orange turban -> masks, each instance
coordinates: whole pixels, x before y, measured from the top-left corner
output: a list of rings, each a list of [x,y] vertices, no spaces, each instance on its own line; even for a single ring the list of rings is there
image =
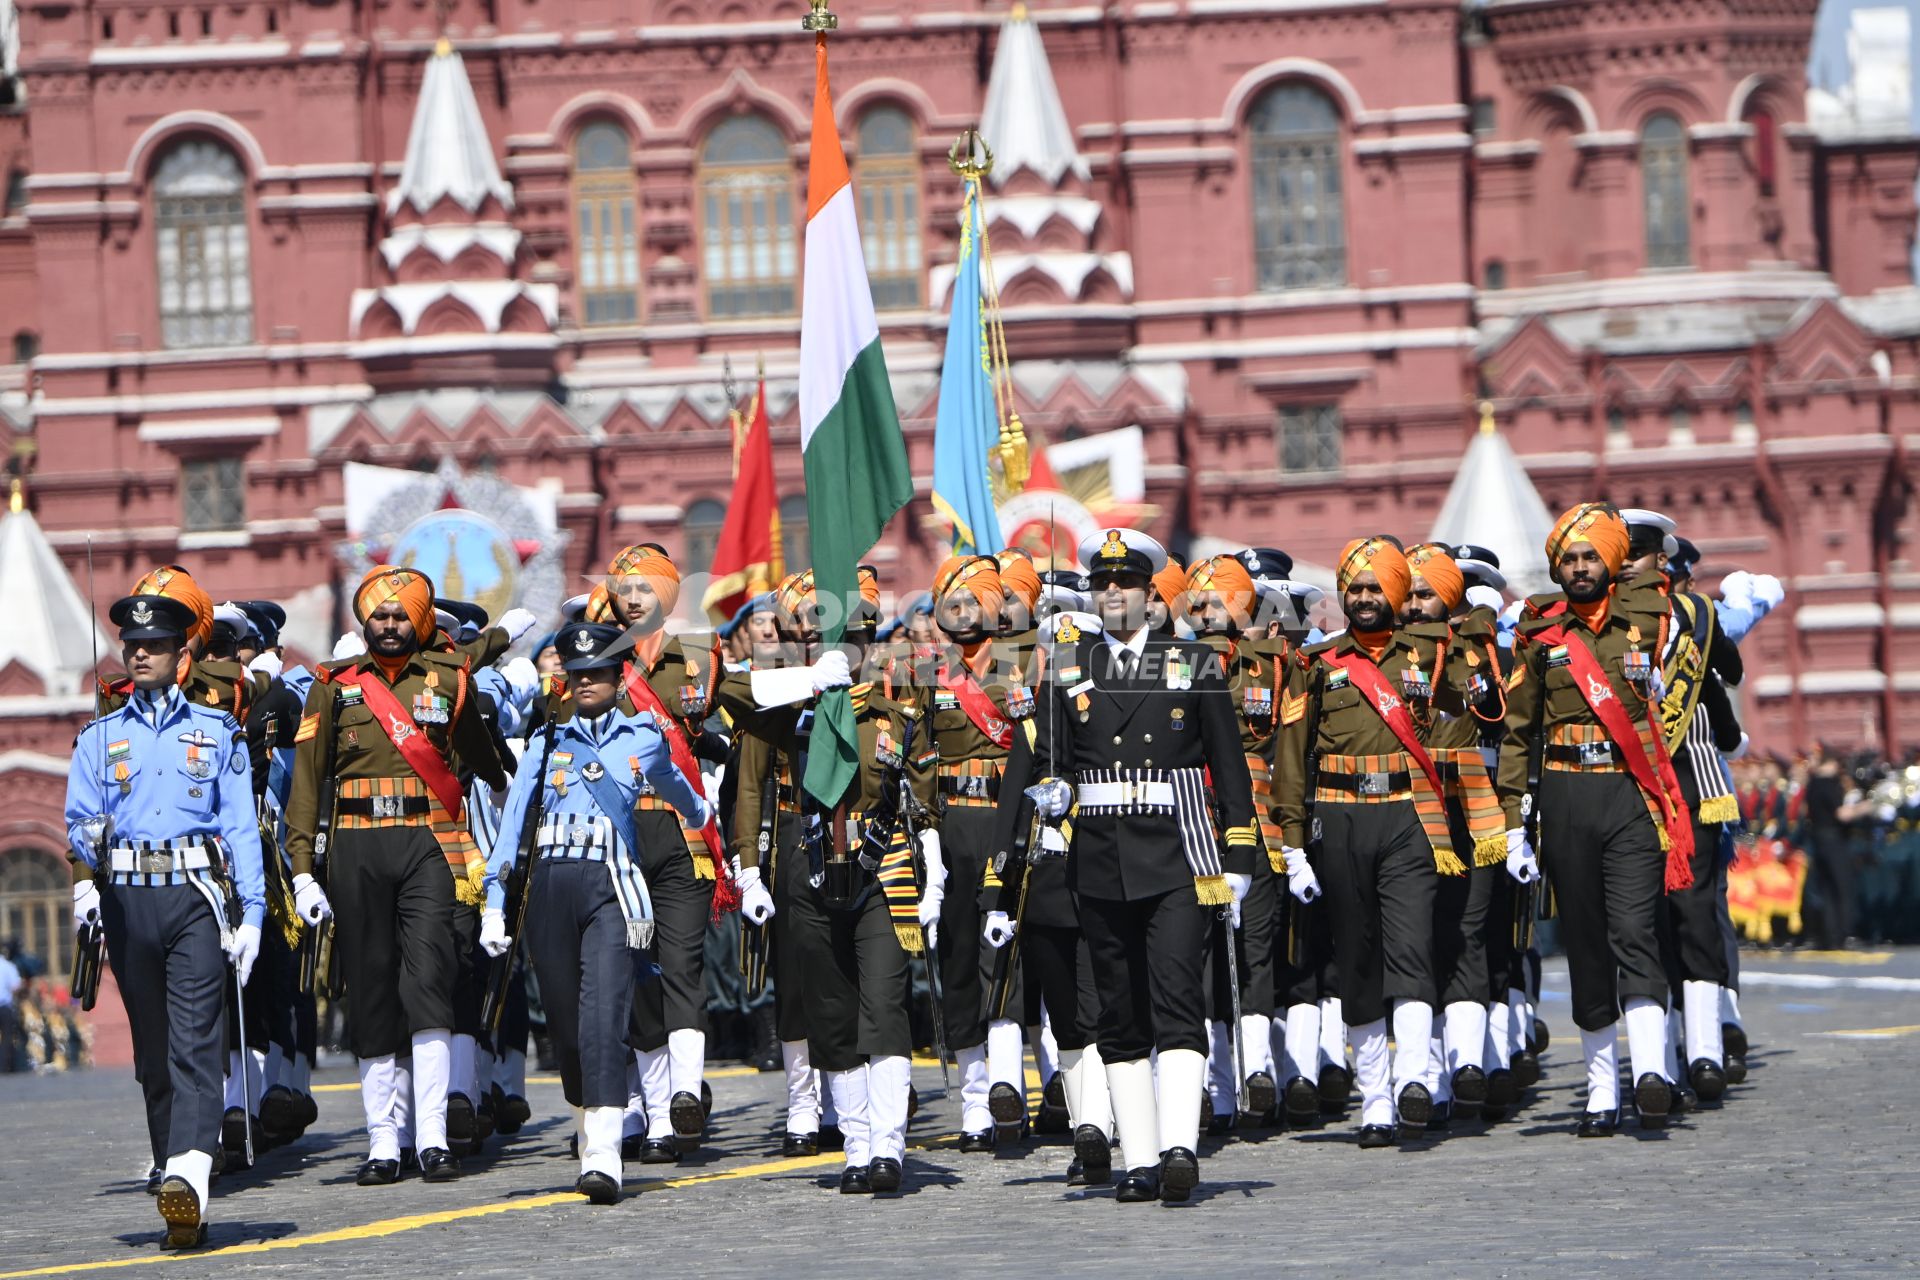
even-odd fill
[[[671,614],[678,602],[681,582],[680,571],[671,559],[655,547],[638,545],[625,548],[612,559],[607,570],[607,577],[612,578],[635,576],[647,579],[660,599],[663,613]]]
[[[173,599],[191,609],[195,618],[187,637],[189,642],[197,640],[204,644],[211,639],[213,623],[213,603],[210,597],[193,579],[184,568],[177,565],[167,565],[149,572],[137,581],[130,594],[137,595],[158,595]]]
[[[1397,614],[1405,604],[1410,589],[1411,573],[1404,553],[1384,536],[1353,540],[1342,551],[1337,572],[1337,584],[1342,595],[1359,575],[1370,571],[1374,573],[1392,610]]]
[[[618,625],[609,591],[603,583],[595,586],[589,596],[583,615],[584,620],[589,622]]]
[[[413,626],[416,643],[424,646],[432,640],[436,626],[434,604],[435,587],[429,578],[416,570],[390,565],[378,565],[369,571],[355,591],[353,606],[356,618],[364,625],[376,610],[390,601],[399,601]]]
[[[1167,566],[1152,578],[1152,586],[1174,616],[1179,617],[1184,611],[1184,599],[1187,583],[1187,574],[1177,563],[1170,560]]]
[[[812,569],[801,573],[789,575],[778,587],[777,600],[780,610],[790,618],[797,616],[799,610],[814,599],[815,593],[814,575]]]
[[[1615,508],[1608,503],[1590,502],[1576,505],[1559,518],[1547,540],[1545,547],[1549,567],[1556,575],[1559,561],[1566,548],[1580,542],[1590,543],[1606,564],[1610,574],[1617,575],[1625,563],[1629,553],[1630,536],[1626,525]]]
[[[1186,573],[1185,586],[1190,593],[1209,592],[1218,594],[1231,614],[1243,622],[1252,616],[1255,590],[1251,575],[1235,555],[1219,555],[1195,563]]]
[[[862,564],[858,567],[857,574],[859,592],[863,602],[876,608],[879,606],[881,593],[880,584],[877,573],[872,566]]]
[[[1450,612],[1458,607],[1464,595],[1465,585],[1464,575],[1445,546],[1433,543],[1422,543],[1408,550],[1407,561],[1411,575],[1422,577],[1442,600]]]
[[[997,618],[1002,606],[1005,590],[995,558],[982,556],[953,556],[943,563],[934,580],[933,591],[936,598],[942,597],[955,590],[966,590],[973,594],[990,616]]]
[[[1040,596],[1042,584],[1030,558],[1023,552],[1009,547],[994,554],[1004,590],[1020,599],[1030,612],[1035,606]]]

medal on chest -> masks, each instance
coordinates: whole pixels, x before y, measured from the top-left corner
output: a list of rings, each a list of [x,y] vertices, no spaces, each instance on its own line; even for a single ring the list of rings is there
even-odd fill
[[[1035,705],[1035,698],[1031,689],[1023,685],[1016,685],[1008,689],[1006,700],[1008,715],[1014,719],[1022,720],[1032,717]]]
[[[680,702],[683,716],[692,719],[704,719],[708,709],[708,701],[703,687],[697,684],[683,685],[680,691]]]
[[[564,798],[567,794],[567,770],[571,764],[574,756],[569,752],[554,751],[551,758],[554,769],[548,780],[558,796]]]
[[[446,699],[429,691],[414,695],[412,700],[411,711],[415,723],[420,725],[435,724],[447,724],[450,718],[450,705]]]
[[[1088,722],[1090,715],[1090,696],[1084,692],[1077,695],[1075,699],[1075,705],[1079,720],[1082,724]]]
[[[874,752],[876,762],[883,768],[891,769],[900,767],[903,762],[896,742],[886,728],[880,728],[876,735]]]
[[[1192,667],[1184,656],[1170,653],[1167,664],[1165,679],[1165,687],[1171,691],[1183,691],[1191,688],[1192,680]]]
[[[190,777],[203,780],[210,776],[215,763],[214,754],[218,744],[214,737],[197,728],[179,736],[178,740],[186,745],[186,770]]]
[[[1638,649],[1630,649],[1622,655],[1622,666],[1624,678],[1638,689],[1643,690],[1650,684],[1652,671],[1650,655]]]
[[[1409,666],[1402,671],[1401,680],[1404,695],[1410,700],[1424,701],[1430,699],[1432,694],[1431,683],[1427,674],[1423,669]]]
[[[1169,718],[1170,728],[1174,731],[1184,731],[1188,725],[1185,716],[1185,709],[1177,707],[1169,710]]]
[[[1250,685],[1243,691],[1243,713],[1250,720],[1267,722],[1271,720],[1274,713],[1272,689],[1265,685]]]

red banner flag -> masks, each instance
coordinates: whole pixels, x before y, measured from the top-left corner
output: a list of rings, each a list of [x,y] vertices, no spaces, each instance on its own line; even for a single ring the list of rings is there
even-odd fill
[[[762,380],[744,420],[735,415],[738,440],[735,484],[711,568],[712,580],[703,597],[702,606],[715,621],[724,621],[752,596],[773,588],[784,575],[769,423]]]

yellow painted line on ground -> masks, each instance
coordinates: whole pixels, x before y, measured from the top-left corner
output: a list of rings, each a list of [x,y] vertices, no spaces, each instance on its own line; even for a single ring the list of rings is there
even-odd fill
[[[717,1080],[753,1077],[762,1074],[757,1068],[746,1066],[710,1069],[703,1074],[706,1080]],[[360,1086],[356,1081],[315,1085],[311,1089],[312,1093],[358,1092]],[[532,1076],[527,1079],[528,1085],[557,1085],[561,1083],[559,1076]],[[930,1059],[925,1064],[937,1066],[936,1062]]]
[[[1767,958],[1777,960],[1790,960],[1847,965],[1866,966],[1884,964],[1892,960],[1894,954],[1891,950],[1871,951],[1843,950],[1796,950],[1774,953]]]
[[[0,1280],[22,1280],[26,1277],[65,1275],[185,1261],[193,1262],[295,1249],[310,1246],[374,1239],[470,1219],[585,1202],[584,1197],[572,1191],[385,1219],[359,1225],[266,1241],[252,1242],[199,1252],[144,1254],[140,1256],[65,1264],[0,1273]],[[845,1160],[838,1151],[810,1157],[787,1158],[748,1165],[739,1168],[640,1183],[627,1188],[630,1196],[706,1183],[768,1177],[832,1165]]]
[[[1817,1036],[1832,1038],[1889,1040],[1920,1033],[1920,1024],[1869,1029],[1828,1031],[1812,1033]]]

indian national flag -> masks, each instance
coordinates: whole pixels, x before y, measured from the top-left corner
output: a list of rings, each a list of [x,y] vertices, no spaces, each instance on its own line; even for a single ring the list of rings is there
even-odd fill
[[[799,401],[813,570],[828,644],[844,636],[848,601],[857,600],[857,565],[914,492],[907,456],[885,365],[860,239],[857,207],[831,103],[825,33],[816,33],[816,84],[809,165],[809,200],[805,244]],[[858,764],[858,741],[850,700],[843,689],[824,695],[815,712],[805,786],[828,806],[840,802]]]

